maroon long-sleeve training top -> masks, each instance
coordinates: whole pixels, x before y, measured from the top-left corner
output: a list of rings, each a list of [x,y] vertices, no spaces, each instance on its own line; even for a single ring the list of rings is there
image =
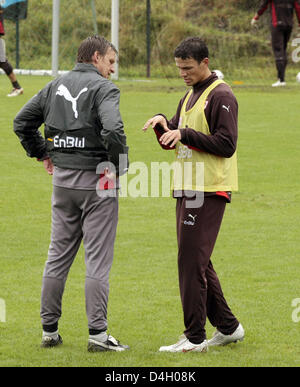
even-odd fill
[[[0,36],[6,35],[5,34],[4,25],[4,21],[3,10],[0,4]]]
[[[260,17],[270,6],[271,18],[271,22],[273,27],[292,27],[293,23],[294,9],[297,16],[298,22],[300,26],[300,0],[263,0],[257,12]]]
[[[211,135],[207,135],[197,131],[192,128],[186,128],[182,129],[178,128],[182,106],[189,91],[185,95],[180,101],[176,113],[174,117],[169,121],[165,115],[160,113],[166,118],[168,127],[172,130],[180,129],[181,135],[181,142],[185,145],[195,150],[206,152],[222,157],[231,157],[236,152],[238,133],[238,103],[230,87],[225,83],[219,85],[214,89],[209,94],[205,104],[205,114]],[[218,79],[215,73],[212,73],[211,76],[204,81],[200,82],[193,86],[193,92],[186,106],[187,110],[191,109],[195,104],[202,94],[212,83]],[[156,127],[155,132],[158,140],[164,132],[162,128]],[[175,149],[167,146],[161,146],[165,149]]]
[[[221,157],[231,157],[234,153],[236,149],[238,133],[238,103],[230,87],[225,83],[218,86],[210,92],[206,101],[205,114],[211,135],[209,136],[197,131],[192,128],[188,128],[182,129],[178,128],[181,109],[188,92],[185,95],[180,101],[175,115],[170,121],[162,114],[166,118],[168,127],[172,130],[176,129],[180,129],[182,138],[181,142],[185,145],[197,150],[214,154]],[[212,83],[218,79],[214,72],[211,76],[204,81],[193,86],[193,93],[187,104],[187,110],[191,109],[195,104],[202,94]],[[158,128],[155,130],[158,140],[163,132],[163,131]],[[166,149],[173,149],[169,147],[163,147]]]

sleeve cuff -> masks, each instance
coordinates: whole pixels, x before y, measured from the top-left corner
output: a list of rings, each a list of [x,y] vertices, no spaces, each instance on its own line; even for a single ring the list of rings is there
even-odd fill
[[[40,158],[37,158],[37,161],[40,161],[38,162],[43,161],[51,158],[47,155],[44,156]]]
[[[180,130],[181,138],[181,142],[182,140],[185,141],[186,139],[186,129],[178,129]]]

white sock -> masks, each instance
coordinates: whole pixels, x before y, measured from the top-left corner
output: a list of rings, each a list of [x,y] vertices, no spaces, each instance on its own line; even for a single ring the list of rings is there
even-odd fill
[[[56,339],[58,338],[58,330],[54,332],[47,332],[43,331],[43,337],[48,336],[46,337],[50,337],[55,340]]]
[[[104,342],[107,340],[108,336],[106,332],[104,332],[106,331],[102,332],[96,335],[89,335],[89,338],[95,340],[95,341]]]

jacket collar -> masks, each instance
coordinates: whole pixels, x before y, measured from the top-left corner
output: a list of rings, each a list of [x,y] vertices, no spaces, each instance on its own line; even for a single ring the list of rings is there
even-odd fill
[[[217,76],[213,71],[212,74],[207,78],[203,81],[199,82],[193,86],[193,90],[196,91],[197,91],[205,87],[207,87],[213,82],[219,78]]]
[[[102,75],[99,71],[93,64],[89,63],[77,63],[73,69],[73,71],[88,72],[93,71],[97,73],[102,76]]]

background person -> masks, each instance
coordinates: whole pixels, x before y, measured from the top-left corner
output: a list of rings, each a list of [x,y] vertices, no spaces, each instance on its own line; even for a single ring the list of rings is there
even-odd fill
[[[252,26],[256,25],[261,15],[269,8],[271,16],[271,31],[272,47],[274,54],[277,71],[278,81],[271,85],[274,87],[286,86],[285,77],[285,73],[288,61],[287,50],[287,46],[292,33],[293,25],[294,9],[298,19],[299,27],[300,25],[300,0],[263,0],[259,9],[251,21]]]
[[[5,41],[2,37],[5,35],[4,24],[3,10],[0,4],[0,68],[3,69],[3,70],[10,80],[12,84],[13,88],[11,92],[6,96],[10,97],[14,97],[23,94],[23,89],[18,82],[14,73],[11,65],[8,61],[6,57]]]
[[[208,47],[199,37],[190,37],[181,42],[175,51],[175,62],[184,81],[191,89],[180,101],[175,116],[169,121],[162,113],[149,119],[144,126],[144,132],[150,125],[154,128],[160,143],[164,149],[176,149],[175,153],[176,161],[181,164],[181,168],[175,169],[173,194],[177,201],[176,208],[177,228],[179,285],[184,317],[185,331],[177,343],[159,348],[163,352],[206,352],[209,345],[224,345],[244,338],[244,329],[231,311],[224,297],[219,280],[210,260],[222,220],[226,204],[231,201],[231,190],[237,190],[237,164],[236,157],[238,104],[229,86],[209,70]],[[203,185],[197,185],[196,166],[197,162],[204,163],[204,203],[200,208],[188,208],[187,203],[192,196],[203,190]],[[207,342],[205,327],[207,317],[217,330],[213,338]],[[193,170],[184,174],[184,180],[178,171],[185,171],[184,163],[192,163]]]
[[[41,314],[43,330],[42,346],[47,348],[63,343],[58,331],[58,322],[61,316],[61,304],[66,280],[71,266],[83,239],[86,268],[85,294],[89,333],[88,351],[123,351],[129,347],[121,345],[115,338],[107,334],[107,307],[109,288],[109,274],[113,259],[113,253],[118,217],[118,205],[117,180],[112,188],[114,195],[99,195],[99,176],[96,169],[99,163],[111,163],[111,171],[104,169],[110,175],[114,172],[121,176],[128,170],[126,138],[119,109],[119,89],[108,78],[113,71],[117,56],[116,48],[101,36],[91,36],[83,41],[78,50],[77,63],[74,69],[62,77],[52,81],[26,104],[14,119],[14,129],[28,155],[42,160],[48,173],[53,174],[52,223],[51,241],[44,271],[41,301]],[[126,155],[126,165],[119,166],[119,155]],[[37,129],[45,122],[45,140]]]

